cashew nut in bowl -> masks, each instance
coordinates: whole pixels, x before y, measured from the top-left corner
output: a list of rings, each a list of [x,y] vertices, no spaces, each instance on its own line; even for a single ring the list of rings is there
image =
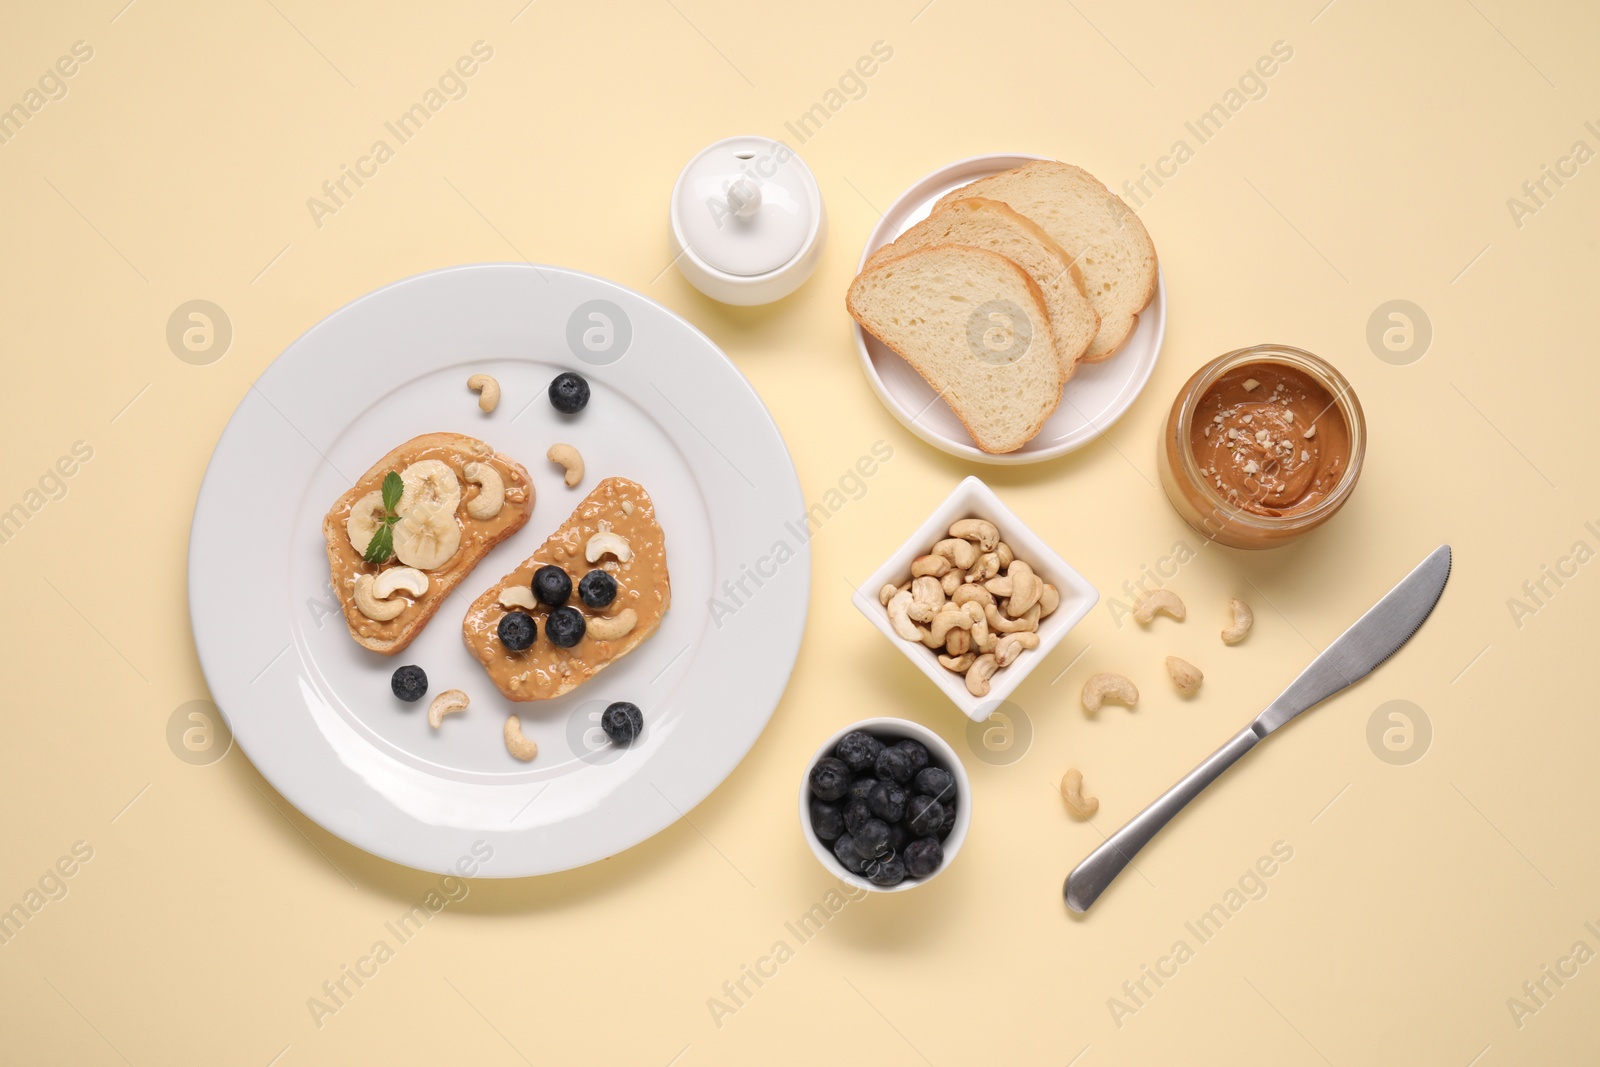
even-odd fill
[[[1058,588],[1046,582],[1042,587],[1039,602],[1041,609],[1041,618],[1047,617],[1059,607],[1060,597]]]
[[[929,576],[914,578],[912,585],[913,605],[908,611],[909,617],[916,621],[926,623],[931,621],[946,602],[939,579]]]
[[[1131,681],[1122,675],[1110,672],[1101,672],[1093,675],[1085,682],[1082,693],[1082,702],[1087,711],[1092,714],[1098,711],[1105,702],[1110,701],[1120,703],[1130,708],[1136,705],[1139,698],[1138,690]]]
[[[1002,541],[997,544],[995,551],[999,568],[1002,571],[1009,567],[1015,559],[1014,552],[1008,544]]]
[[[946,635],[945,650],[950,656],[959,656],[969,651],[972,646],[970,628],[952,627]]]
[[[928,634],[922,637],[923,643],[931,648],[938,648],[945,645],[949,634],[955,629],[970,630],[973,625],[973,620],[963,609],[949,608],[938,613],[932,620]]]
[[[1005,613],[1014,618],[1026,613],[1039,602],[1043,588],[1043,582],[1027,563],[1020,561],[1013,561],[1006,573],[1011,582],[1012,590],[1008,597]]]
[[[362,615],[376,622],[390,621],[400,615],[408,607],[408,602],[402,599],[388,600],[377,597],[373,591],[374,579],[372,575],[362,574],[356,578],[353,590],[353,601]]]
[[[611,641],[620,639],[632,631],[637,624],[638,619],[636,611],[631,608],[625,608],[616,615],[608,617],[603,616],[588,620],[586,634],[589,638],[600,641]]]
[[[951,570],[951,561],[944,556],[931,554],[917,557],[911,565],[911,573],[914,578],[923,576],[942,577]]]
[[[998,662],[995,655],[986,653],[977,657],[965,674],[966,687],[973,696],[980,697],[986,696],[990,689],[990,680],[998,668]]]
[[[505,501],[505,488],[503,476],[490,463],[473,461],[463,465],[463,474],[467,482],[476,484],[480,487],[479,491],[466,505],[467,515],[478,520],[493,519],[501,511]]]
[[[958,587],[964,582],[964,574],[958,570],[951,570],[940,578],[941,588],[947,597],[953,594]]]
[[[981,605],[992,605],[996,603],[995,598],[990,592],[981,585],[970,583],[965,583],[956,589],[952,596],[953,601],[959,605],[963,605],[969,602],[976,602]]]
[[[1081,819],[1088,819],[1097,812],[1099,803],[1097,798],[1084,796],[1082,790],[1083,780],[1081,772],[1074,768],[1069,768],[1063,776],[1060,786],[1061,795],[1074,815]]]
[[[973,620],[970,639],[972,644],[982,653],[993,652],[997,638],[989,629],[986,611],[993,611],[995,606],[991,603],[986,606],[976,601],[970,601],[961,606]]]
[[[908,612],[913,603],[912,593],[908,591],[898,591],[887,603],[887,612],[892,627],[898,636],[908,641],[921,641],[921,633],[915,622],[910,619]]]
[[[879,591],[878,598],[881,605],[886,607],[890,599],[894,596],[897,591],[897,587],[892,584],[885,584]]]
[[[469,705],[469,697],[460,689],[451,689],[440,693],[431,701],[428,712],[428,722],[433,729],[439,729],[445,716],[464,711]]]
[[[976,542],[983,552],[993,552],[999,543],[999,530],[994,524],[981,519],[969,518],[955,521],[949,529],[950,536]]]
[[[1000,572],[999,558],[996,552],[988,552],[980,555],[972,568],[967,571],[966,578],[968,582],[985,582],[995,577]]]
[[[1006,667],[1016,660],[1023,649],[1037,649],[1039,645],[1039,636],[1032,632],[1019,632],[1005,635],[997,640],[994,651],[999,667]]]
[[[1221,638],[1225,644],[1232,645],[1242,642],[1253,626],[1254,617],[1252,609],[1244,602],[1236,597],[1229,600],[1230,611],[1232,616],[1232,624],[1221,631]]]
[[[1036,631],[1040,615],[1039,607],[1037,603],[1019,618],[1006,618],[995,605],[985,605],[986,620],[990,630],[1002,633],[1010,633],[1024,631]]]
[[[1202,672],[1192,664],[1176,656],[1167,656],[1165,662],[1167,671],[1179,693],[1186,697],[1192,696],[1199,690],[1203,677]]]
[[[1139,624],[1149,624],[1157,613],[1163,613],[1181,622],[1186,616],[1185,606],[1176,593],[1162,587],[1147,594],[1133,608],[1132,615]]]
[[[942,654],[937,657],[940,665],[955,673],[965,674],[975,661],[976,656],[972,651],[967,651],[958,655],[948,655]]]
[[[504,728],[504,739],[507,750],[514,757],[523,761],[532,761],[537,754],[538,747],[535,741],[522,735],[520,719],[515,715],[507,717]]]
[[[578,485],[584,477],[584,465],[583,460],[577,449],[570,444],[558,443],[551,446],[547,453],[547,459],[563,467],[565,471],[564,482],[569,487]]]
[[[937,542],[931,550],[933,554],[945,557],[957,568],[963,571],[970,569],[979,558],[978,548],[969,541],[958,538],[949,538]]]
[[[484,373],[478,373],[469,377],[467,384],[470,389],[479,393],[479,405],[481,410],[486,413],[494,411],[498,404],[501,397],[501,388],[496,378]]]

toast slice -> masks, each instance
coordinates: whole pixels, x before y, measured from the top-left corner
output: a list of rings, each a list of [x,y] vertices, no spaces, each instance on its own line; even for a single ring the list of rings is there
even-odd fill
[[[1000,201],[1037,224],[1057,242],[1080,267],[1086,295],[1101,316],[1098,331],[1082,359],[1086,362],[1100,362],[1115,354],[1135,331],[1139,314],[1154,297],[1157,283],[1157,260],[1154,245],[1138,216],[1092,175],[1078,167],[1054,161],[1038,161],[976,181],[943,196],[933,207],[936,213],[962,200],[979,197]]]
[[[938,244],[953,243],[988,249],[1012,260],[1032,277],[1044,294],[1057,350],[1066,378],[1070,377],[1099,329],[1099,316],[1085,295],[1079,266],[1038,225],[998,201],[977,197],[956,201],[910,228],[892,243],[879,248],[866,262],[866,270],[913,250]]]
[[[1015,451],[1036,435],[1059,402],[1065,375],[1058,357],[1043,293],[1037,283],[1017,264],[996,252],[953,243],[916,250],[882,262],[856,276],[847,294],[847,308],[858,323],[911,364],[950,406],[980,449],[994,454]]]
[[[359,644],[380,654],[393,655],[409,645],[450,594],[492,548],[527,524],[535,501],[535,491],[526,469],[480,440],[461,434],[443,432],[420,435],[391,450],[334,503],[323,521],[331,583],[352,636]],[[382,518],[382,484],[391,470],[405,478],[409,470],[428,474],[425,484],[408,485],[395,510],[402,517],[392,533],[401,550],[379,565],[363,560],[374,525]],[[404,604],[400,612],[387,620],[369,617],[358,604],[358,584],[368,591],[383,572],[403,570],[421,562],[435,566],[415,566],[428,580],[420,596],[401,591],[391,594],[376,614],[387,615],[395,604]],[[443,554],[450,524],[459,533],[457,549],[435,563]],[[451,486],[442,473],[447,470],[454,479],[454,502],[449,497]],[[438,522],[432,531],[419,524]],[[500,486],[490,488],[497,474]]]
[[[671,603],[670,579],[666,564],[665,537],[649,494],[637,482],[613,476],[600,482],[537,551],[473,602],[463,622],[463,637],[468,650],[482,663],[497,688],[511,701],[537,701],[561,696],[577,688],[655,633]],[[546,564],[562,567],[571,579],[573,591],[567,604],[585,616],[586,632],[570,649],[556,646],[549,637],[548,622],[552,609],[532,599],[531,584],[534,572]],[[515,610],[532,616],[536,629],[534,644],[522,652],[508,649],[498,636],[499,621]],[[608,572],[617,585],[615,598],[603,608],[590,608],[578,594],[579,581],[592,569]],[[626,544],[624,561],[615,552],[599,555],[595,547],[618,549],[617,536]],[[626,614],[634,615],[632,627],[627,626]]]

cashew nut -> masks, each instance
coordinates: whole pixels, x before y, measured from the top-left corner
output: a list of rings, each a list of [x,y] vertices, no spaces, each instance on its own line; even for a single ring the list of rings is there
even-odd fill
[[[1022,615],[1039,602],[1043,587],[1043,582],[1026,562],[1015,560],[1007,570],[1005,577],[993,579],[985,583],[985,588],[994,595],[1007,598],[1006,614],[1014,618]]]
[[[1118,702],[1130,708],[1135,706],[1139,697],[1138,690],[1130,680],[1119,674],[1108,672],[1102,672],[1093,675],[1085,682],[1082,693],[1082,703],[1090,714],[1097,712],[1106,701]]]
[[[478,373],[469,377],[467,384],[470,389],[479,392],[479,405],[481,410],[486,413],[492,412],[497,406],[501,396],[501,388],[496,378],[484,373]]]
[[[1049,616],[1059,607],[1060,599],[1059,591],[1051,584],[1045,583],[1042,588],[1039,601],[1041,608],[1041,618]]]
[[[515,715],[507,717],[504,728],[504,740],[508,752],[517,759],[530,762],[537,755],[538,747],[535,741],[522,735],[520,719]]]
[[[959,605],[963,605],[969,602],[977,602],[982,606],[995,604],[995,597],[981,585],[970,583],[965,583],[957,588],[951,598]]]
[[[376,597],[373,590],[374,578],[366,573],[356,577],[353,592],[353,601],[362,615],[376,622],[384,622],[394,619],[407,608],[408,603],[403,599],[387,600]]]
[[[1186,609],[1178,595],[1169,589],[1161,588],[1144,595],[1133,609],[1132,614],[1136,621],[1142,624],[1149,624],[1157,613],[1163,613],[1181,622],[1186,617]]]
[[[909,617],[908,612],[913,603],[912,594],[908,591],[899,591],[889,601],[886,607],[891,626],[898,636],[906,640],[921,641],[921,632],[915,623]]]
[[[922,642],[930,648],[938,648],[946,644],[949,633],[954,629],[969,630],[973,627],[973,620],[964,610],[949,608],[939,612],[932,620],[928,633],[922,637]]]
[[[614,616],[593,618],[587,621],[586,635],[594,640],[605,641],[618,640],[631,632],[635,627],[638,620],[637,614],[633,608],[625,608]]]
[[[958,570],[951,570],[941,577],[940,581],[942,590],[948,598],[964,582],[964,575]]]
[[[414,597],[419,597],[425,594],[429,587],[429,578],[424,572],[411,567],[392,567],[379,573],[372,582],[372,595],[379,600],[386,600],[398,591],[403,591]]]
[[[997,657],[992,654],[986,653],[977,657],[965,674],[966,687],[973,696],[980,697],[986,696],[990,689],[990,680],[998,668]]]
[[[469,706],[469,697],[460,689],[451,689],[440,693],[431,701],[428,712],[428,724],[436,730],[440,728],[443,718],[447,715],[464,711]]]
[[[1064,773],[1060,786],[1060,792],[1070,811],[1079,818],[1087,820],[1097,812],[1099,804],[1098,798],[1084,796],[1082,790],[1083,778],[1081,772],[1074,768],[1070,768]]]
[[[984,582],[995,577],[1000,571],[999,558],[997,552],[988,552],[980,555],[972,568],[967,571],[966,578],[968,582]]]
[[[559,443],[551,446],[547,453],[547,459],[565,468],[564,482],[569,487],[578,485],[584,477],[584,465],[583,460],[577,449],[569,444]]]
[[[1008,544],[1002,541],[997,544],[995,550],[999,566],[1002,571],[1009,567],[1015,558],[1014,552]]]
[[[937,657],[940,665],[953,672],[960,674],[965,674],[975,661],[976,656],[972,651],[967,651],[958,655],[954,654],[950,655],[941,654]]]
[[[1019,618],[1006,618],[994,604],[984,605],[987,624],[990,629],[1002,633],[1010,633],[1024,631],[1036,631],[1040,612],[1037,603]]]
[[[977,560],[979,555],[977,547],[969,541],[958,538],[950,538],[938,541],[931,550],[933,554],[945,557],[957,568],[965,571],[971,568]]]
[[[630,545],[626,538],[612,531],[608,522],[601,520],[598,524],[598,532],[590,537],[585,548],[585,557],[588,562],[596,563],[609,553],[620,562],[626,564],[631,560],[633,553]]]
[[[954,522],[949,529],[950,536],[978,543],[983,552],[993,552],[999,543],[999,530],[994,524],[981,519],[969,518]]]
[[[996,637],[989,629],[986,612],[994,610],[993,603],[986,606],[976,601],[969,601],[961,606],[973,620],[970,637],[972,644],[981,653],[993,652],[996,642]]]
[[[970,628],[952,627],[946,636],[945,651],[951,656],[959,656],[968,652],[971,647],[971,639]]]
[[[466,505],[468,516],[478,520],[493,519],[502,509],[505,499],[504,479],[497,469],[487,462],[469,462],[463,466],[463,474],[466,481],[480,486],[480,490]]]
[[[1252,609],[1239,598],[1231,598],[1229,604],[1233,623],[1221,631],[1221,638],[1225,644],[1233,645],[1243,641],[1253,625],[1254,617]]]
[[[884,585],[880,590],[878,596],[881,605],[886,607],[889,601],[897,591],[897,587],[894,584],[890,583]]]
[[[529,610],[536,610],[538,605],[529,586],[517,585],[505,587],[499,595],[498,600],[501,606],[512,608],[519,608]]]
[[[913,603],[908,612],[909,617],[916,621],[926,623],[931,621],[946,602],[939,579],[929,576],[923,576],[913,579],[912,590]]]
[[[1017,659],[1023,649],[1038,649],[1040,641],[1037,634],[1030,632],[1019,632],[1005,635],[997,640],[994,651],[997,662],[1000,667],[1008,666]]]
[[[914,578],[923,576],[942,577],[951,570],[951,560],[941,555],[924,555],[916,558],[911,565],[911,573]]]
[[[1199,689],[1204,676],[1197,667],[1178,657],[1168,656],[1165,660],[1166,668],[1180,694],[1186,697],[1193,696]]]

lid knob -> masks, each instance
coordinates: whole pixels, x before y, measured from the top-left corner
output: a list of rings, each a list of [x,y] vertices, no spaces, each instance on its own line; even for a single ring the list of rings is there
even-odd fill
[[[729,184],[726,193],[726,199],[729,210],[739,219],[744,220],[752,218],[758,211],[762,199],[760,187],[747,176],[740,176]]]

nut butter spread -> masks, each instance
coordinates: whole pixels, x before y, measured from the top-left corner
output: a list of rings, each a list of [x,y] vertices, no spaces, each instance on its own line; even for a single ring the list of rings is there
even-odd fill
[[[1190,429],[1190,445],[1201,474],[1231,505],[1259,515],[1282,516],[1305,512],[1327,497],[1339,483],[1350,462],[1351,440],[1343,415],[1327,389],[1297,368],[1271,363],[1251,363],[1220,376],[1199,401]]]
[[[533,701],[557,697],[581,685],[655,632],[670,604],[670,582],[666,562],[664,531],[657,522],[651,498],[641,485],[625,478],[605,478],[533,555],[474,601],[463,622],[463,638],[469,650],[484,666],[495,685],[511,701]],[[560,566],[570,577],[575,588],[585,573],[598,568],[610,574],[618,586],[614,600],[602,609],[589,608],[575,592],[566,605],[580,611],[591,628],[597,619],[613,619],[630,608],[638,620],[629,633],[613,640],[602,640],[589,631],[571,648],[557,647],[547,635],[550,607],[505,607],[499,599],[507,588],[530,589],[535,570],[546,565]],[[499,622],[510,611],[524,611],[533,617],[538,634],[532,646],[523,651],[510,651],[498,637]],[[590,540],[604,530],[625,539],[631,554],[626,563],[609,554],[591,563],[584,555]]]

